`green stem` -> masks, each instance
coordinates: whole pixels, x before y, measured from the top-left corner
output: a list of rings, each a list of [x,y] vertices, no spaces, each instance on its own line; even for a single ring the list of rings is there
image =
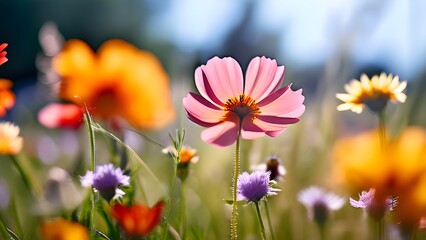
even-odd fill
[[[94,130],[92,126],[92,120],[89,112],[86,106],[85,118],[86,122],[85,120],[86,125],[89,135],[90,149],[90,153],[91,171],[94,172],[96,163],[95,162],[95,137]],[[94,221],[95,201],[95,193],[93,187],[90,192],[90,211],[88,228],[90,229],[94,229]],[[90,233],[91,239],[95,239],[96,233],[95,231],[90,231]]]
[[[239,172],[240,158],[240,141],[241,127],[241,123],[238,132],[236,143],[236,149],[234,165],[233,184],[233,189],[232,187],[233,195],[232,209],[231,224],[231,238],[232,240],[236,240],[237,238],[237,184]]]
[[[33,179],[32,175],[28,174],[24,167],[22,166],[21,165],[19,161],[16,157],[15,155],[8,155],[21,176],[25,185],[29,191],[35,195],[37,197],[41,196],[42,189],[41,188],[39,184]]]
[[[185,182],[181,181],[181,218],[181,233],[182,239],[186,239],[187,219],[186,216],[186,210],[185,193],[185,188],[184,183]]]
[[[386,127],[385,124],[385,111],[383,110],[379,112],[379,126],[380,142],[383,153],[384,152],[386,151],[387,145]]]
[[[3,237],[3,239],[11,239],[8,232],[6,227],[1,219],[0,220],[0,230],[1,234]]]
[[[384,219],[383,217],[377,222],[378,228],[378,240],[383,240],[385,239],[384,235],[385,231],[384,232],[385,228]]]
[[[22,167],[19,163],[17,158],[13,155],[9,155],[14,165],[18,171],[22,178],[25,185],[30,192],[34,189],[32,186],[30,178],[28,174],[26,174],[26,173]]]
[[[258,202],[254,202],[256,209],[257,215],[259,222],[259,223],[261,230],[261,235],[263,240],[266,240],[266,234],[265,229],[262,218],[260,213],[259,204]]]
[[[174,196],[174,192],[176,180],[177,171],[177,167],[180,160],[180,153],[178,153],[176,159],[174,159],[174,163],[172,176],[172,180],[171,184],[170,193],[168,212],[167,214],[166,221],[165,221],[167,225],[166,226],[169,224],[171,225],[169,222],[169,220],[171,213]],[[168,231],[164,231],[163,238],[161,239],[165,240],[167,236]]]
[[[90,153],[91,171],[93,171],[94,173],[95,167],[95,137],[94,130],[92,126],[92,120],[89,112],[88,111],[87,106],[85,115],[86,125],[89,134],[90,144]]]
[[[321,238],[321,240],[326,240],[326,237],[325,224],[318,224],[319,229]]]
[[[22,236],[23,236],[23,229],[20,218],[19,217],[18,208],[17,208],[16,196],[14,196],[11,202],[10,206],[13,217],[13,218],[15,222],[16,231]]]
[[[271,237],[272,240],[275,240],[275,236],[273,230],[271,219],[270,217],[269,206],[267,199],[265,199],[264,202],[267,218],[269,230]]]

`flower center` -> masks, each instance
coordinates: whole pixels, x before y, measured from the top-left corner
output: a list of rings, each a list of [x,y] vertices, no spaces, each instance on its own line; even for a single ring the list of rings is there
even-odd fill
[[[226,119],[228,114],[231,112],[233,112],[238,115],[239,118],[242,119],[246,116],[250,114],[254,120],[261,112],[260,109],[257,105],[255,100],[250,97],[245,95],[246,94],[240,94],[239,96],[228,99],[225,105],[224,109],[226,112],[224,119]]]

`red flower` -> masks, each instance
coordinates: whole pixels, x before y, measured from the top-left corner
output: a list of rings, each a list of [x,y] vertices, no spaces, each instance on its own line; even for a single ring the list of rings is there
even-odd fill
[[[147,236],[155,227],[159,222],[161,218],[161,213],[164,207],[164,202],[160,201],[152,208],[143,205],[137,204],[129,207],[119,204],[114,205],[112,211],[113,217],[117,219],[122,227],[129,236]]]
[[[0,65],[1,65],[6,62],[9,60],[6,57],[7,52],[6,51],[2,51],[9,45],[7,43],[3,43],[1,44],[0,45]]]
[[[15,97],[14,93],[9,89],[11,89],[13,85],[12,81],[5,79],[1,79],[0,77],[0,117],[4,117],[6,114],[7,110],[11,109],[15,104]],[[1,44],[0,47],[1,49]]]
[[[77,129],[82,123],[83,113],[80,107],[74,104],[64,104],[52,103],[42,108],[38,114],[38,119],[40,123],[44,126],[48,128],[66,128]]]

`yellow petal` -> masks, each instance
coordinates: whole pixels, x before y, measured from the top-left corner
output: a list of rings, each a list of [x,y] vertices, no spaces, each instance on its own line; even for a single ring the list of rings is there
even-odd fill
[[[395,76],[392,80],[391,84],[390,84],[389,88],[391,91],[395,89],[395,88],[399,86],[399,76]]]
[[[406,81],[402,81],[404,82],[401,82],[399,86],[394,89],[393,90],[394,93],[399,93],[403,91],[406,87],[407,86],[407,82]]]
[[[352,109],[352,108],[354,105],[355,104],[348,103],[344,103],[337,106],[337,108],[338,111],[344,111]]]
[[[338,93],[337,95],[336,93],[336,98],[337,98],[342,101],[346,102],[350,102],[354,100],[354,96],[350,95],[351,94],[346,94]]]
[[[372,89],[371,83],[368,77],[366,76],[368,75],[362,74],[360,80],[361,83],[363,88],[368,91],[371,91]]]
[[[396,100],[402,103],[404,103],[406,100],[407,96],[403,93],[400,93],[395,95]]]

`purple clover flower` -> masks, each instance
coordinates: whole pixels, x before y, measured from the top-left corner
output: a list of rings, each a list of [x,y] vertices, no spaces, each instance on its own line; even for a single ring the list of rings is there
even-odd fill
[[[81,177],[81,182],[82,186],[87,188],[93,186],[101,195],[103,197],[109,202],[112,198],[117,198],[123,196],[124,192],[118,188],[121,186],[126,186],[130,185],[130,177],[124,174],[120,168],[116,168],[111,164],[106,164],[104,165],[96,166],[95,171],[88,171],[85,176]]]
[[[270,172],[256,171],[250,174],[245,172],[239,175],[237,185],[237,201],[241,201],[245,200],[249,202],[256,202],[260,201],[263,197],[268,196],[276,195],[279,190],[271,187],[269,183],[274,183],[274,181],[270,181]]]

